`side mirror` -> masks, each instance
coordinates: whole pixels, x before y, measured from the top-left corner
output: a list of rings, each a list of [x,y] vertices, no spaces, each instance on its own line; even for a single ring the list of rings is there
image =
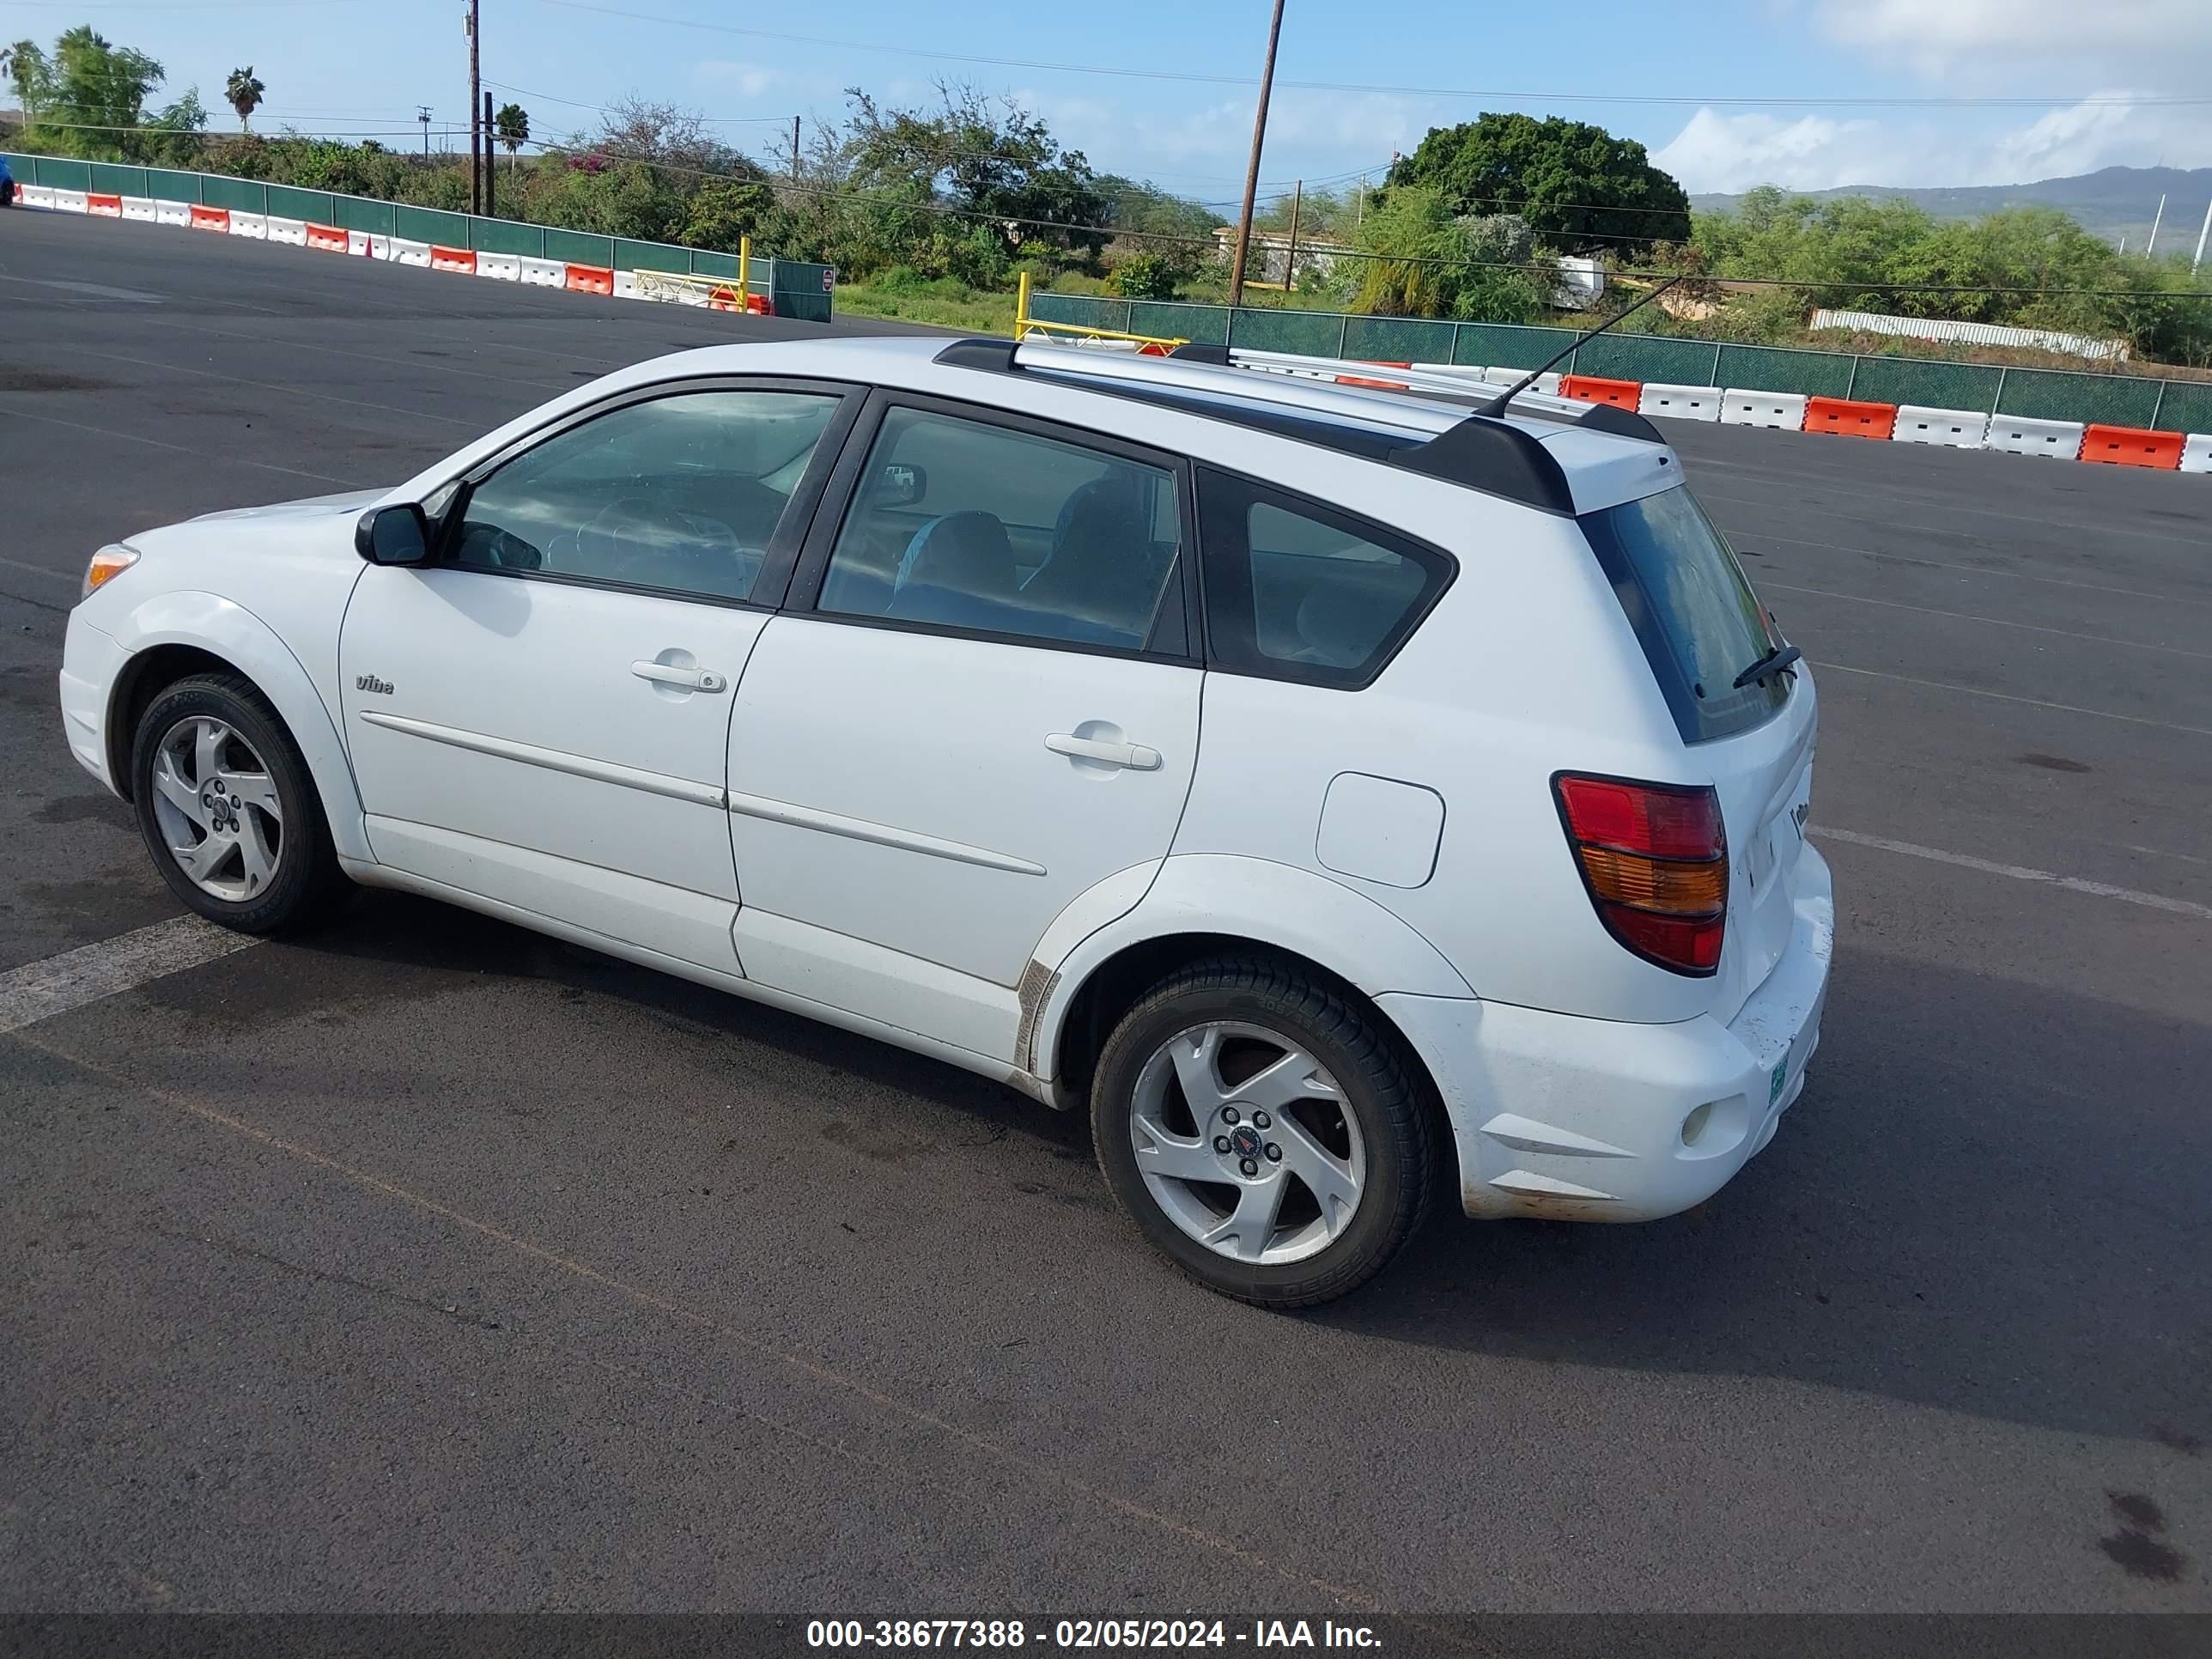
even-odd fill
[[[430,556],[428,520],[421,506],[407,501],[370,509],[358,521],[355,538],[357,554],[365,561],[376,565],[410,566],[426,563]]]
[[[902,463],[890,463],[881,468],[877,483],[875,505],[885,507],[902,507],[919,503],[927,493],[928,482],[926,470],[919,465]]]

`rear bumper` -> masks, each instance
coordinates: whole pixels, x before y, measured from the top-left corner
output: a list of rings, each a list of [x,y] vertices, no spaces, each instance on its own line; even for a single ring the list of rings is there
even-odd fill
[[[110,696],[128,653],[110,636],[72,612],[67,628],[63,663],[59,676],[59,700],[65,735],[72,753],[84,769],[112,793],[121,793],[109,767],[106,726]]]
[[[1675,1213],[1711,1196],[1766,1144],[1803,1087],[1806,1064],[1817,1046],[1832,951],[1833,903],[1828,866],[1808,845],[1795,872],[1795,915],[1789,947],[1731,1024],[1705,1017],[1669,1024],[1639,1024],[1581,1018],[1468,1000],[1387,994],[1379,1002],[1420,1052],[1446,1101],[1458,1151],[1462,1208],[1486,1219],[1519,1216],[1601,1221],[1642,1221]]]

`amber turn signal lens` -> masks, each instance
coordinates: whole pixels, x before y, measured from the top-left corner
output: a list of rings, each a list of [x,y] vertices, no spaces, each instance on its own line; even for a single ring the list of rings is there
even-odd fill
[[[1601,900],[1683,916],[1709,916],[1724,909],[1727,893],[1726,865],[1723,859],[1691,862],[1656,860],[1603,847],[1583,845],[1577,849],[1594,895]]]
[[[80,599],[88,598],[96,590],[137,562],[139,556],[134,551],[120,548],[103,548],[94,555],[88,564],[82,583]]]

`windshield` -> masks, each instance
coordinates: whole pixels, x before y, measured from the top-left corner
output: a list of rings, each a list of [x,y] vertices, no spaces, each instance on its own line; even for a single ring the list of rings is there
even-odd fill
[[[1788,699],[1790,679],[1784,673],[1736,689],[1736,677],[1773,651],[1779,642],[1734,553],[1685,487],[1680,487],[1583,516],[1579,521],[1639,641],[1685,741],[1692,744],[1731,735],[1760,723]]]

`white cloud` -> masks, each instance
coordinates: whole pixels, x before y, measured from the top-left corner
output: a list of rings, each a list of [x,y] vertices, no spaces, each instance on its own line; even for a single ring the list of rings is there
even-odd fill
[[[1737,191],[1764,182],[1805,191],[1891,180],[1876,176],[1896,157],[1878,157],[1873,153],[1884,148],[1881,126],[1868,119],[1843,120],[1812,114],[1789,122],[1765,113],[1723,114],[1701,107],[1673,140],[1653,154],[1654,161],[1692,191]]]
[[[2056,56],[2074,59],[2212,49],[2212,11],[2200,0],[2119,0],[2100,5],[2076,0],[1816,0],[1823,32],[1838,42],[1899,51],[1918,63],[1940,64],[1969,54],[2005,58]]]
[[[758,96],[782,78],[777,72],[760,64],[738,60],[710,59],[700,62],[694,69],[694,78],[702,84],[719,89],[733,90],[744,98]]]
[[[1909,186],[2021,183],[2083,173],[2109,166],[2201,165],[2212,158],[2212,114],[2203,109],[2128,103],[2124,93],[2102,92],[2098,99],[2054,110],[2023,125],[1967,125],[1923,116],[1883,120],[1808,116],[1789,121],[1762,113],[1722,114],[1704,107],[1652,159],[1693,191],[1736,191],[1763,182],[1807,191],[1856,185]]]

